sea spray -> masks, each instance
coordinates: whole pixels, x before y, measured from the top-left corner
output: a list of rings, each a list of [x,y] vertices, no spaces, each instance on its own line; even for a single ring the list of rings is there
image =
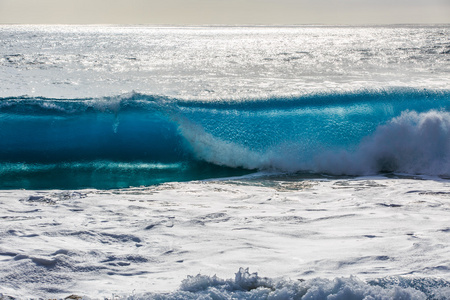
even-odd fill
[[[417,300],[433,299],[437,300],[445,299],[450,287],[450,283],[444,280],[429,278],[416,278],[390,277],[377,279],[365,282],[354,276],[348,278],[342,277],[331,280],[320,278],[305,280],[290,280],[262,277],[255,273],[250,273],[248,268],[240,268],[233,279],[224,280],[215,276],[208,276],[199,274],[195,276],[189,276],[182,282],[179,290],[171,293],[160,294],[150,293],[130,296],[126,298],[131,300],[144,299],[211,299],[306,299],[314,300],[325,299],[345,300],[350,299],[369,299],[380,300],[387,299],[400,300],[404,299]]]
[[[385,124],[379,126],[373,134],[364,138],[355,151],[329,152],[316,156],[313,168],[316,172],[325,172],[333,174],[366,175],[382,172],[400,172],[412,174],[445,175],[450,175],[450,113],[445,111],[432,111],[421,113],[407,111]]]

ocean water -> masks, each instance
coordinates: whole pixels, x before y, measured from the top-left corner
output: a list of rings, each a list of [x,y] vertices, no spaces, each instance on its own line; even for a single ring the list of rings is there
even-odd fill
[[[2,188],[114,188],[241,175],[255,172],[324,173],[335,175],[362,175],[392,172],[448,176],[450,172],[450,62],[449,26],[353,27],[195,27],[191,28],[88,26],[2,26],[0,32],[1,99],[0,104],[0,175]]]
[[[0,298],[64,298],[73,294],[92,299],[450,299],[450,227],[450,25],[239,27],[196,27],[0,25]]]

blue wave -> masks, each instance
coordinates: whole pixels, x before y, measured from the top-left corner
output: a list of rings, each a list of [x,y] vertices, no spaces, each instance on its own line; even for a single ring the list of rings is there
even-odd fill
[[[400,172],[439,175],[450,175],[450,91],[438,91],[405,89],[377,90],[346,93],[320,93],[296,97],[228,100],[222,99],[204,101],[179,99],[136,93],[107,98],[57,99],[38,97],[12,97],[0,99],[0,176],[4,187],[22,187],[37,188],[43,185],[36,177],[46,177],[55,184],[55,176],[66,178],[59,187],[120,187],[132,185],[144,185],[175,180],[187,180],[244,174],[256,170],[291,172],[306,171],[351,175],[374,174],[380,172]],[[120,178],[108,181],[108,176]]]

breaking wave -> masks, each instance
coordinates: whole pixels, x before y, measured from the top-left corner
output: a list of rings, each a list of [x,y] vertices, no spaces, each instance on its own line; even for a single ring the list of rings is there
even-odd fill
[[[450,113],[432,110],[424,113],[418,113],[414,111],[407,111],[385,124],[378,127],[374,133],[364,138],[355,151],[345,151],[322,154],[316,157],[314,167],[316,171],[327,172],[334,174],[374,174],[380,172],[399,172],[412,174],[445,175],[450,175]]]
[[[123,174],[133,179],[122,182],[118,187],[140,184],[153,184],[166,181],[199,179],[244,174],[255,170],[289,172],[310,172],[351,175],[364,175],[382,172],[398,172],[414,174],[450,175],[450,91],[436,91],[405,89],[340,93],[323,93],[285,98],[191,101],[136,93],[109,98],[61,99],[18,97],[0,99],[0,175],[7,186],[29,186],[24,182],[32,182],[36,174],[50,176],[46,169],[61,170],[60,174],[84,170],[86,174],[99,173],[104,175],[80,185],[84,187],[97,187],[99,181],[112,174]],[[132,181],[140,177],[139,183]]]
[[[126,299],[134,300],[141,299],[157,299],[161,300],[176,299],[276,299],[303,299],[314,300],[323,299],[346,300],[350,299],[361,300],[382,300],[386,299],[397,300],[409,299],[413,300],[432,299],[437,300],[446,299],[450,293],[450,283],[442,279],[430,278],[419,278],[389,277],[365,282],[355,277],[328,279],[319,278],[308,280],[294,280],[273,279],[261,277],[256,273],[249,273],[248,269],[241,268],[236,274],[234,279],[225,280],[214,276],[199,275],[195,276],[190,276],[182,282],[179,290],[168,294],[156,294],[152,293],[130,296]]]

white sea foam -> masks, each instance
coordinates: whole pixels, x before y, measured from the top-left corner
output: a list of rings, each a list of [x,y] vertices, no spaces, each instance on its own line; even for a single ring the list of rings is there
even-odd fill
[[[385,125],[379,126],[373,134],[365,138],[354,152],[346,151],[322,154],[316,158],[313,170],[335,174],[351,174],[355,175],[372,174],[382,171],[392,171],[413,174],[444,175],[450,175],[450,112],[431,111],[426,113],[404,112],[400,116],[392,120]]]
[[[210,298],[226,299],[236,297],[254,299],[258,296],[279,299],[303,295],[304,299],[348,299],[351,295],[358,299],[423,299],[423,295],[436,299],[449,298],[448,236],[450,232],[448,221],[450,184],[448,180],[389,179],[381,177],[369,177],[352,180],[333,179],[305,180],[275,176],[266,178],[212,182],[168,183],[158,186],[118,190],[43,191],[7,190],[0,191],[0,289],[3,294],[21,298],[62,298],[75,294],[96,299],[114,296],[157,299]],[[269,278],[257,276],[242,269],[233,280],[229,280],[240,266]]]
[[[234,280],[224,280],[217,277],[204,275],[190,276],[183,281],[179,290],[168,294],[156,294],[152,293],[130,296],[126,298],[130,300],[145,299],[254,299],[281,300],[295,299],[316,300],[322,299],[345,300],[353,299],[370,300],[405,300],[446,299],[450,291],[450,283],[441,280],[425,279],[401,286],[396,284],[380,286],[373,283],[369,284],[355,277],[343,278],[337,278],[333,280],[317,278],[308,280],[296,280],[273,279],[261,277],[256,273],[249,273],[248,269],[241,268],[236,274]],[[402,281],[402,278],[395,278],[394,280]]]

